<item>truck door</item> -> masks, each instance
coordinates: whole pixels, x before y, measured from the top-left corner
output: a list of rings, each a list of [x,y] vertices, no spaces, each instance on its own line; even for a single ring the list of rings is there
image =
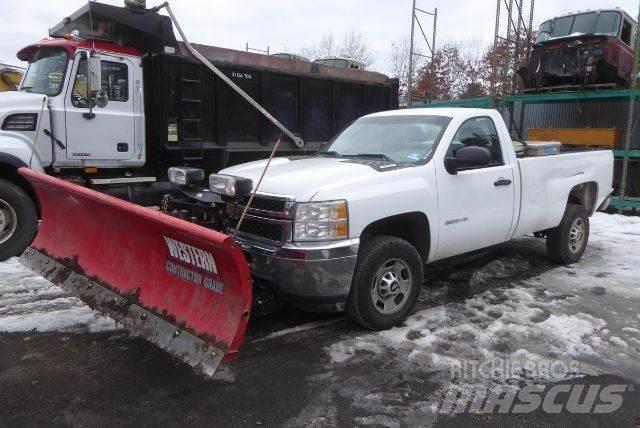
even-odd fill
[[[465,146],[478,146],[487,148],[491,153],[493,162],[485,167],[460,171],[452,175],[445,169],[444,160],[440,160],[436,165],[436,175],[438,192],[439,232],[437,258],[440,259],[479,249],[506,241],[511,227],[515,198],[513,165],[504,163],[505,157],[496,128],[491,118],[482,116],[467,120],[460,126],[449,147],[446,156],[454,156],[458,149]]]
[[[108,95],[108,102],[105,108],[94,107],[90,115],[89,111],[87,81],[87,60],[78,53],[72,73],[72,80],[65,101],[67,141],[67,158],[91,160],[90,165],[109,165],[109,161],[126,160],[132,158],[135,153],[134,134],[134,107],[136,92],[132,90],[132,64],[128,59],[112,56],[104,56],[101,61],[102,89]]]

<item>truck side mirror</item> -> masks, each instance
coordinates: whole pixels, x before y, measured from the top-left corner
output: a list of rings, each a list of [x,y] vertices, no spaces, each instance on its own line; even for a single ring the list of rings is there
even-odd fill
[[[100,92],[102,90],[101,67],[101,62],[99,57],[90,54],[88,60],[88,81],[89,92],[94,93]]]
[[[459,170],[471,169],[489,166],[491,164],[492,160],[491,152],[487,148],[475,146],[466,146],[456,150],[454,157],[445,157],[445,168],[451,175],[456,175]]]

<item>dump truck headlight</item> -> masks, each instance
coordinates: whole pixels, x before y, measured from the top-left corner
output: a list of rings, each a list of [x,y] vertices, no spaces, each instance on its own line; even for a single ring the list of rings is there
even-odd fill
[[[201,169],[185,167],[171,167],[168,171],[168,175],[170,182],[179,185],[189,185],[203,181],[205,176],[204,171]]]
[[[294,234],[294,241],[322,241],[348,239],[348,209],[347,202],[343,200],[341,201],[298,203],[295,207]]]
[[[215,193],[225,196],[242,196],[250,194],[253,186],[251,179],[237,177],[221,174],[211,174],[209,177],[209,189]]]

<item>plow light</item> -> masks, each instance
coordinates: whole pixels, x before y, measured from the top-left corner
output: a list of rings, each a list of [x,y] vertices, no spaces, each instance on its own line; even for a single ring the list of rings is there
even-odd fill
[[[168,174],[169,180],[173,183],[179,185],[189,185],[203,181],[205,176],[203,169],[184,167],[173,167],[168,169]]]
[[[302,203],[296,204],[296,210],[294,228],[294,241],[324,241],[348,239],[348,209],[346,201],[331,201],[329,202],[322,202]]]
[[[211,174],[209,177],[209,187],[212,192],[225,196],[242,196],[250,194],[253,186],[252,180],[244,178],[231,176],[222,174]]]

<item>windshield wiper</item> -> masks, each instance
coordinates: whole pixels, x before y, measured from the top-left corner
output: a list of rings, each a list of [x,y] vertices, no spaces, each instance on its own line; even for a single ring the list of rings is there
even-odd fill
[[[381,153],[359,153],[355,155],[349,155],[355,157],[372,158],[376,158],[386,160],[386,161],[395,163],[395,161],[386,155]]]
[[[318,151],[317,156],[325,155],[335,157],[343,157],[338,152],[334,151],[325,151],[323,152],[319,152]]]

